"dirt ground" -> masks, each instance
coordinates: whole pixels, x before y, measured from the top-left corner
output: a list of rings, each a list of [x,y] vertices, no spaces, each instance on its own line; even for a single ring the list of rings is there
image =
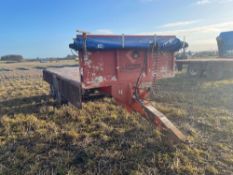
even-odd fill
[[[125,174],[135,175],[146,174],[150,175],[157,174],[206,174],[212,175],[216,174],[231,175],[233,171],[233,79],[229,79],[214,81],[209,81],[204,78],[191,78],[182,73],[173,78],[160,80],[157,85],[156,94],[153,98],[153,105],[167,116],[181,130],[188,136],[189,143],[168,147],[161,140],[161,133],[155,129],[145,120],[136,113],[130,114],[115,104],[114,100],[107,98],[93,102],[84,103],[82,110],[78,110],[71,105],[59,105],[50,97],[48,84],[42,80],[41,69],[48,67],[70,67],[78,65],[73,61],[54,62],[12,63],[13,64],[0,63],[0,174],[84,174]]]

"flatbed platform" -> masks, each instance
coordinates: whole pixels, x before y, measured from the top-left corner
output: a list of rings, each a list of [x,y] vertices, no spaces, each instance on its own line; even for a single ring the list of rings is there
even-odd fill
[[[45,69],[44,72],[47,72],[55,75],[61,78],[73,81],[74,82],[80,83],[80,73],[78,65],[77,67],[74,67],[70,68],[72,67],[66,68],[68,67],[62,68],[55,68]]]
[[[178,63],[192,63],[203,62],[201,63],[206,62],[223,62],[221,63],[226,62],[233,62],[233,58],[194,58],[192,59],[178,60],[175,61]]]
[[[180,60],[176,60],[176,63],[178,71],[182,71],[183,67],[183,65],[186,65],[187,67],[187,71],[188,75],[193,76],[205,76],[209,79],[221,79],[225,77],[232,77],[233,75],[233,58],[218,58],[214,57],[216,58],[196,58]]]

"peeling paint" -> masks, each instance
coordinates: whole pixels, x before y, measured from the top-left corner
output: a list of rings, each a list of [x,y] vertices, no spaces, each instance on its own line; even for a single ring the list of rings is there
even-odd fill
[[[99,77],[95,77],[94,82],[95,83],[102,83],[104,81],[104,77],[102,76],[97,76]]]
[[[164,73],[168,72],[168,68],[164,66],[162,67],[161,68],[160,72]]]
[[[80,73],[83,77],[83,68],[80,68]]]
[[[116,75],[115,77],[114,75],[111,79],[111,81],[117,81]]]
[[[91,67],[91,63],[92,63],[91,59],[89,59],[85,61],[85,65],[89,67],[90,68]]]

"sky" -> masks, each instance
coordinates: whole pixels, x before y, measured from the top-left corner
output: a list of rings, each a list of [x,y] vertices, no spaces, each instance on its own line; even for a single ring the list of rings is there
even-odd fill
[[[189,44],[189,50],[196,51],[213,50],[217,50],[216,39],[220,32],[225,31],[233,30],[233,0],[0,0],[0,56],[8,54],[20,54],[27,58],[46,57],[62,57],[72,53],[68,46],[72,41],[76,34],[76,29],[87,31],[94,34],[137,34],[176,35],[181,39],[185,39]]]

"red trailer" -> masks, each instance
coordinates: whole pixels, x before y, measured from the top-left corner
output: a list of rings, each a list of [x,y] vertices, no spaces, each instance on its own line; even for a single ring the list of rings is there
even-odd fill
[[[75,68],[52,69],[44,70],[43,73],[44,80],[46,80],[50,85],[52,93],[59,101],[68,101],[77,107],[81,107],[83,99],[86,99],[98,96],[111,96],[121,105],[126,107],[130,111],[134,110],[140,113],[151,122],[154,123],[157,128],[166,133],[169,138],[169,141],[184,141],[185,137],[165,116],[149,104],[147,100],[149,93],[151,87],[155,85],[157,79],[174,76],[175,59],[174,54],[177,51],[182,47],[183,43],[174,36],[143,36],[121,35],[88,35],[84,33],[81,35],[77,35],[74,41],[69,47],[79,52],[79,67]]]

